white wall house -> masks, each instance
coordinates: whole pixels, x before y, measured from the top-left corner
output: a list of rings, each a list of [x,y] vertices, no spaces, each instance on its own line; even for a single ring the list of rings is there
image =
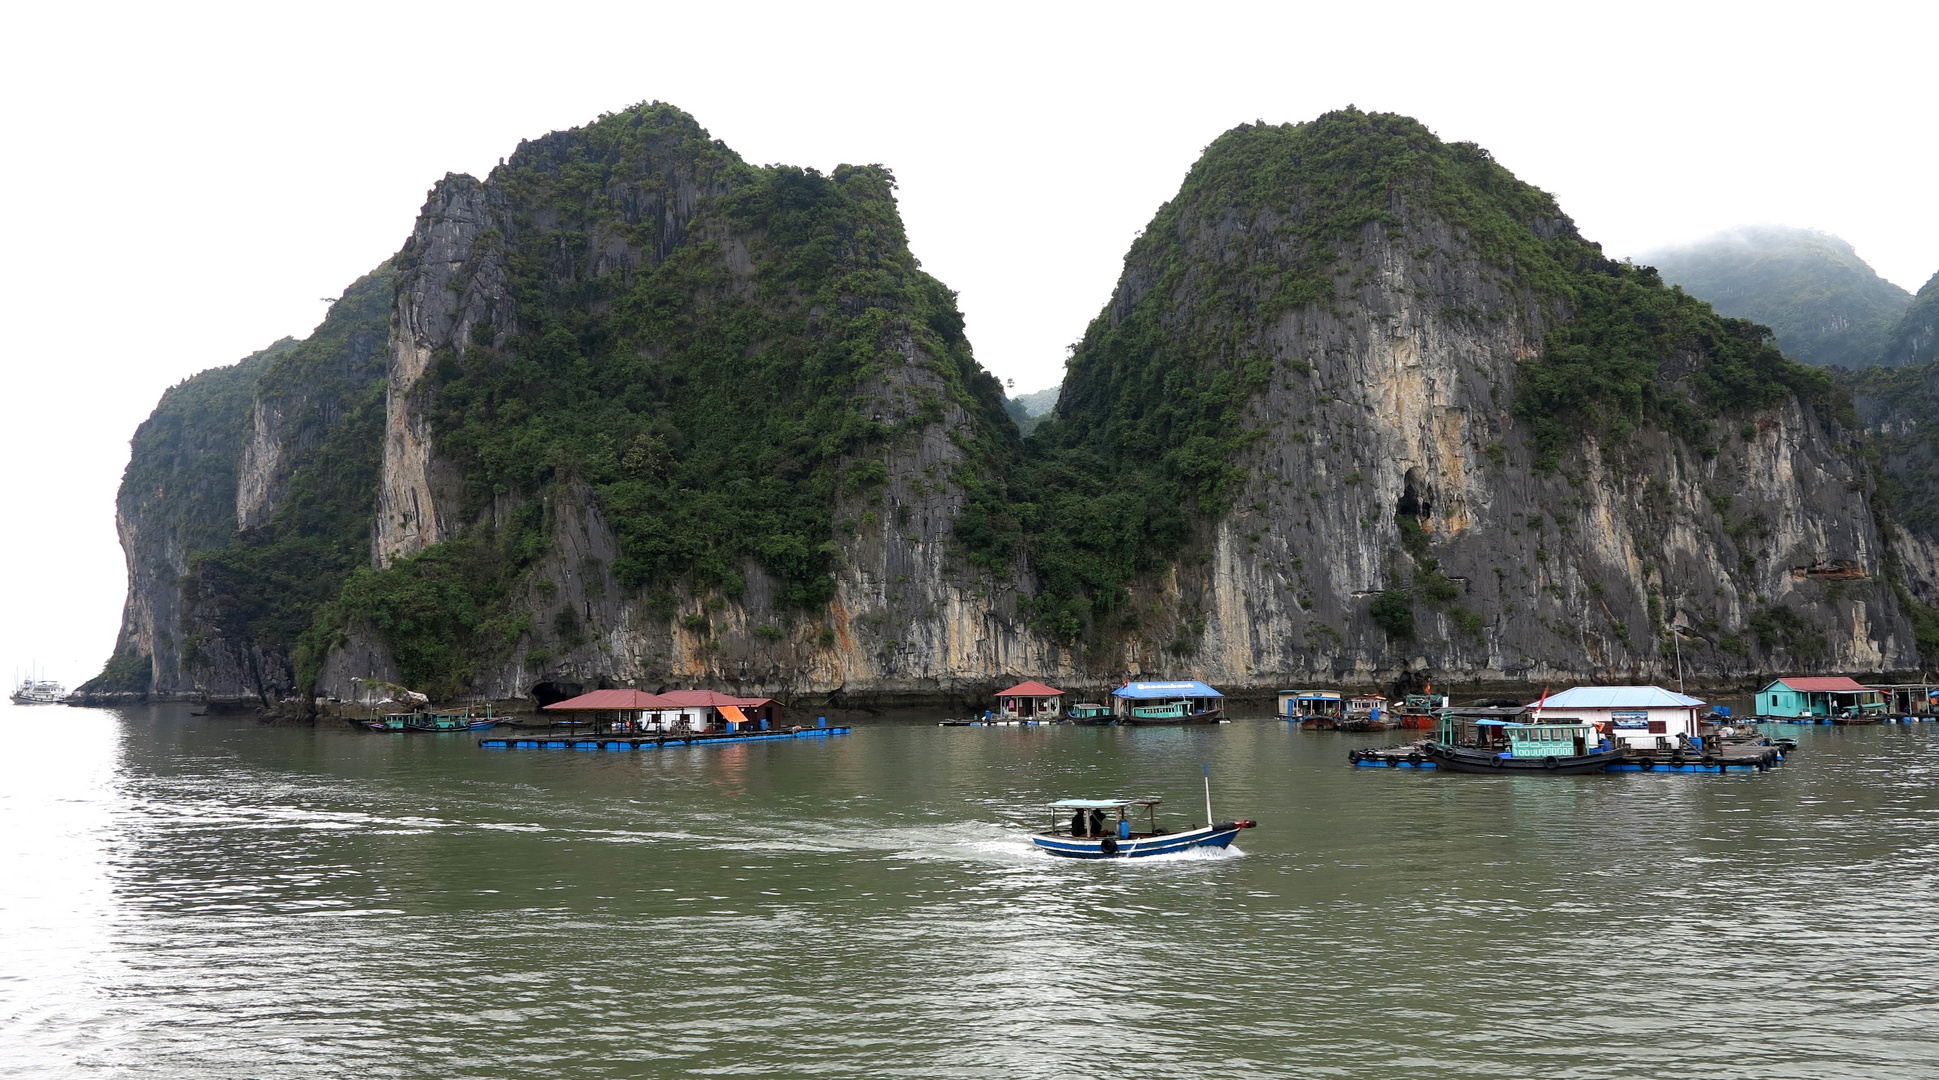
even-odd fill
[[[1600,726],[1615,743],[1645,749],[1661,746],[1673,749],[1679,745],[1679,734],[1695,740],[1698,733],[1697,717],[1706,702],[1654,686],[1611,686],[1607,687],[1576,687],[1548,697],[1541,705],[1539,717],[1532,711],[1521,719],[1527,723],[1575,719]]]

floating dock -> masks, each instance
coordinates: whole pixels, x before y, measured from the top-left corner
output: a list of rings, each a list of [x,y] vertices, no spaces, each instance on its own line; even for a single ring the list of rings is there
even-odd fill
[[[517,735],[485,737],[479,740],[480,747],[495,749],[554,749],[626,751],[768,741],[819,738],[849,734],[852,729],[846,726],[799,728],[791,731],[759,731],[744,733],[649,736],[587,735]]]
[[[1784,717],[1748,717],[1736,722],[1750,724],[1869,726],[1876,724],[1910,724],[1939,722],[1939,715],[1906,715],[1902,716],[1887,716],[1854,724],[1852,721],[1816,716]]]
[[[1722,756],[1700,755],[1625,760],[1605,767],[1606,772],[1721,773],[1731,771],[1764,771],[1784,760],[1784,752],[1778,746],[1733,744],[1726,746]],[[1349,762],[1357,768],[1396,768],[1437,769],[1436,762],[1417,747],[1399,746],[1349,751]]]

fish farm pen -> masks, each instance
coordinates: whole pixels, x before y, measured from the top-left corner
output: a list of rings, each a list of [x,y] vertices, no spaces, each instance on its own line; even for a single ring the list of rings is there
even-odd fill
[[[852,729],[846,726],[821,727],[781,731],[759,731],[743,733],[645,735],[620,736],[575,734],[494,736],[478,740],[481,747],[493,749],[556,749],[626,751],[709,745],[828,737],[849,734]]]

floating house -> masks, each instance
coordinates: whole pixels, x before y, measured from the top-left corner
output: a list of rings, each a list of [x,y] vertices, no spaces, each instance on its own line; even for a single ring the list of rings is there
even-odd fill
[[[742,698],[705,690],[676,690],[657,695],[633,689],[595,691],[543,707],[546,712],[591,721],[596,726],[622,732],[674,732],[693,733],[765,730],[779,724],[779,704],[770,698]]]
[[[1924,683],[1910,684],[1883,684],[1869,687],[1883,695],[1889,714],[1902,716],[1924,716],[1939,713],[1939,685]]]
[[[1881,690],[1862,685],[1847,677],[1791,677],[1773,681],[1757,693],[1755,711],[1758,716],[1788,718],[1812,716],[1830,718],[1861,718],[1883,716],[1889,706]]]
[[[1341,692],[1328,690],[1282,690],[1277,692],[1278,714],[1281,718],[1298,719],[1312,716],[1338,718],[1344,713],[1343,696]]]
[[[1036,681],[1026,681],[998,693],[998,716],[1005,719],[1054,719],[1060,716],[1062,711],[1061,699],[1066,692]]]
[[[1679,736],[1695,740],[1699,734],[1697,715],[1706,702],[1655,686],[1611,686],[1603,687],[1576,687],[1551,696],[1542,702],[1531,702],[1519,720],[1528,724],[1580,722],[1592,724],[1607,732],[1613,743],[1644,749],[1674,749],[1680,745]]]
[[[1112,692],[1114,714],[1122,724],[1173,724],[1216,723],[1222,718],[1223,695],[1200,680],[1165,682],[1128,682]]]

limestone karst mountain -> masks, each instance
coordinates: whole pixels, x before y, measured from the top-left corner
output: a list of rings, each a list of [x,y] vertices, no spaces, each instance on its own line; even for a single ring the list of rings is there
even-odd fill
[[[527,143],[485,180],[453,175],[436,185],[404,250],[350,291],[315,337],[179,386],[143,427],[121,498],[132,589],[121,648],[94,687],[260,701],[353,695],[359,678],[411,683],[443,696],[548,697],[591,685],[709,685],[852,700],[970,695],[1012,675],[1101,682],[1132,672],[1194,674],[1241,691],[1296,680],[1667,678],[1674,626],[1690,673],[1716,679],[1762,670],[1894,670],[1919,665],[1907,602],[1892,585],[1843,400],[1822,374],[1783,360],[1761,327],[1727,318],[1585,242],[1558,207],[1470,145],[1444,143],[1413,120],[1346,110],[1303,125],[1238,127],[1217,139],[1127,254],[1123,277],[1071,360],[1055,416],[1021,439],[996,381],[975,364],[953,296],[909,255],[886,168],[751,167],[678,110],[650,104]]]

